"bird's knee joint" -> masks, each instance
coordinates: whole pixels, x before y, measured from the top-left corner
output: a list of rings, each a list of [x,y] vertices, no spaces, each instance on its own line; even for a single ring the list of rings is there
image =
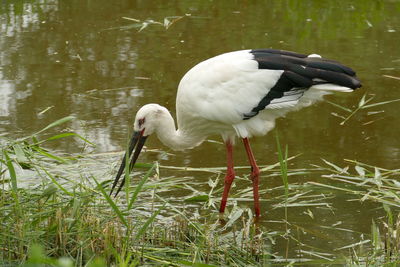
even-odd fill
[[[232,184],[233,181],[235,177],[235,173],[232,171],[233,172],[228,172],[226,175],[225,180],[225,184]]]
[[[259,176],[260,172],[259,168],[257,167],[252,167],[252,176]]]

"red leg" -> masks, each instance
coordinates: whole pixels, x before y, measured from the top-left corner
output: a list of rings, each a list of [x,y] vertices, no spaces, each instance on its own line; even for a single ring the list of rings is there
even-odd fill
[[[226,144],[227,162],[227,169],[225,178],[224,183],[224,190],[221,202],[220,209],[220,213],[223,213],[225,209],[229,192],[232,183],[235,177],[235,175],[233,165],[233,147],[231,142],[227,140]]]
[[[259,179],[259,174],[260,172],[250,146],[248,138],[243,138],[243,142],[245,147],[248,159],[251,166],[251,177],[253,184],[253,185],[254,207],[256,216],[258,217],[260,216],[259,195],[258,191]]]

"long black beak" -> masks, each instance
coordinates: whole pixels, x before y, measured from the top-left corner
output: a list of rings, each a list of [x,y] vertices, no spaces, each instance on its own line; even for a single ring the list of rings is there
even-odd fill
[[[140,131],[135,131],[130,141],[129,150],[125,154],[122,160],[120,167],[116,176],[110,192],[110,196],[112,194],[117,184],[125,169],[127,158],[127,157],[132,159],[131,160],[129,167],[129,174],[132,169],[142,149],[147,138],[147,136],[143,136],[144,130]],[[124,176],[119,187],[114,196],[116,197],[124,185],[126,176]],[[136,146],[135,152],[134,153],[132,157],[132,152],[135,147]]]

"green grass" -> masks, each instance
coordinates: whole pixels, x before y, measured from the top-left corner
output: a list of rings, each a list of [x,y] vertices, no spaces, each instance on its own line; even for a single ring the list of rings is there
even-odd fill
[[[400,170],[389,170],[352,161],[347,161],[354,167],[342,166],[323,160],[323,165],[305,169],[290,168],[288,164],[298,156],[289,157],[287,145],[283,151],[277,137],[278,163],[260,167],[264,178],[282,180],[281,185],[274,187],[260,187],[260,195],[268,210],[261,222],[255,222],[251,206],[252,196],[247,166],[236,166],[238,175],[229,199],[228,212],[222,217],[217,213],[222,186],[222,178],[226,167],[198,168],[160,165],[156,162],[149,164],[137,164],[143,174],[127,183],[119,198],[109,197],[111,176],[108,169],[102,173],[98,172],[102,155],[67,155],[44,148],[46,144],[64,138],[77,138],[87,143],[86,139],[74,133],[60,134],[50,137],[43,138],[43,134],[52,127],[59,127],[73,118],[66,117],[29,136],[15,140],[1,138],[0,171],[1,194],[0,199],[0,265],[46,266],[129,266],[150,265],[173,266],[242,266],[323,264],[382,265],[395,266],[399,259],[399,212],[400,186],[396,179]],[[361,203],[368,201],[380,205],[384,215],[373,219],[370,233],[359,233],[354,230],[316,223],[318,209],[331,213],[336,191],[351,196]],[[360,240],[341,245],[329,251],[308,244],[307,236],[324,239],[327,231],[335,233],[330,240],[334,241],[339,231],[360,235]],[[307,176],[312,173],[321,173],[325,181],[296,183],[296,177]],[[200,181],[183,176],[188,172],[195,174],[204,173],[210,178],[206,186]],[[297,222],[298,218],[312,222],[313,227]],[[171,195],[174,190],[186,192],[180,197]],[[161,172],[173,172],[173,176],[162,177]],[[304,212],[302,216],[289,215],[300,211]],[[110,160],[108,154],[104,160],[107,164]]]
[[[65,266],[106,266],[113,264],[120,266],[135,266],[145,264],[157,264],[169,266],[219,266],[224,263],[234,262],[238,266],[256,265],[261,257],[268,257],[260,242],[256,242],[252,214],[240,216],[246,226],[246,233],[241,228],[234,233],[242,238],[232,243],[232,235],[226,233],[240,217],[228,216],[228,227],[218,227],[205,221],[193,220],[190,213],[184,208],[175,206],[165,195],[168,190],[184,184],[185,179],[174,178],[164,178],[153,179],[158,173],[158,163],[141,165],[148,170],[137,182],[126,187],[123,192],[126,196],[117,199],[109,196],[110,180],[101,177],[85,176],[78,170],[81,176],[76,179],[76,173],[69,172],[71,166],[86,159],[82,156],[65,156],[42,147],[46,142],[64,138],[76,137],[86,140],[76,134],[63,134],[40,140],[40,135],[48,129],[69,121],[71,118],[67,117],[48,126],[33,135],[16,140],[2,140],[0,164],[1,183],[0,214],[2,219],[0,233],[0,252],[1,264],[35,266],[42,265]],[[28,172],[37,183],[24,186],[23,172]],[[232,214],[242,214],[244,210],[238,209]]]

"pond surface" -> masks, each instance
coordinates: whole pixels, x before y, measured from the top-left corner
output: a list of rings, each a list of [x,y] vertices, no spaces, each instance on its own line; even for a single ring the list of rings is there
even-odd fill
[[[86,148],[87,152],[97,153],[124,150],[136,110],[143,104],[155,102],[168,107],[174,115],[176,89],[180,78],[196,63],[223,52],[252,48],[276,48],[310,54],[315,53],[342,62],[356,70],[364,87],[353,93],[329,96],[327,100],[354,111],[363,96],[374,97],[371,103],[400,99],[400,1],[394,1],[230,1],[75,1],[39,0],[35,1],[3,1],[0,5],[0,134],[15,137],[25,136],[64,116],[71,115],[77,117],[68,127],[95,143],[95,148]],[[385,168],[398,168],[400,161],[400,150],[398,102],[360,110],[341,126],[342,119],[350,114],[325,101],[276,121],[281,144],[288,146],[289,155],[302,154],[290,163],[290,168],[312,168],[311,164],[323,165],[322,158],[341,166],[346,166],[345,158]],[[329,201],[331,208],[289,208],[289,221],[309,230],[302,241],[312,247],[333,253],[335,248],[358,242],[362,233],[370,233],[371,220],[384,214],[378,204],[349,202],[347,197],[336,193]],[[144,154],[139,161],[148,162],[159,160],[162,165],[196,167],[219,167],[225,165],[225,146],[215,142],[207,142],[195,149],[181,153],[175,153],[162,146],[156,138],[149,138],[147,147],[160,149],[173,154],[166,157],[153,153]],[[278,162],[274,133],[253,140],[252,146],[259,164],[266,165]],[[270,202],[262,202],[263,217],[260,223],[270,230],[283,227],[273,222],[285,219],[283,210],[271,210]],[[66,139],[50,145],[57,149],[68,152],[78,152],[83,149],[80,140]],[[291,177],[288,183],[319,182],[324,181],[319,172]],[[261,179],[261,189],[273,188],[283,184],[279,176],[270,177],[266,172]],[[247,165],[244,148],[240,145],[235,147],[235,163],[241,166]],[[199,190],[207,191],[208,173],[186,173],[205,183]],[[337,224],[352,231],[320,230]],[[273,251],[284,256],[285,244],[277,244]],[[245,187],[251,184],[244,179],[237,181],[238,187]],[[154,22],[164,23],[165,17],[174,22],[167,27]],[[162,175],[183,175],[167,169]],[[293,258],[300,256],[293,247],[289,256]],[[239,177],[247,174],[248,170],[238,170]],[[240,205],[252,207],[252,202],[244,202]],[[265,194],[262,199],[272,198],[274,194]],[[53,135],[64,129],[53,129]],[[306,213],[308,209],[313,213],[313,218]],[[221,141],[216,135],[212,140]]]

